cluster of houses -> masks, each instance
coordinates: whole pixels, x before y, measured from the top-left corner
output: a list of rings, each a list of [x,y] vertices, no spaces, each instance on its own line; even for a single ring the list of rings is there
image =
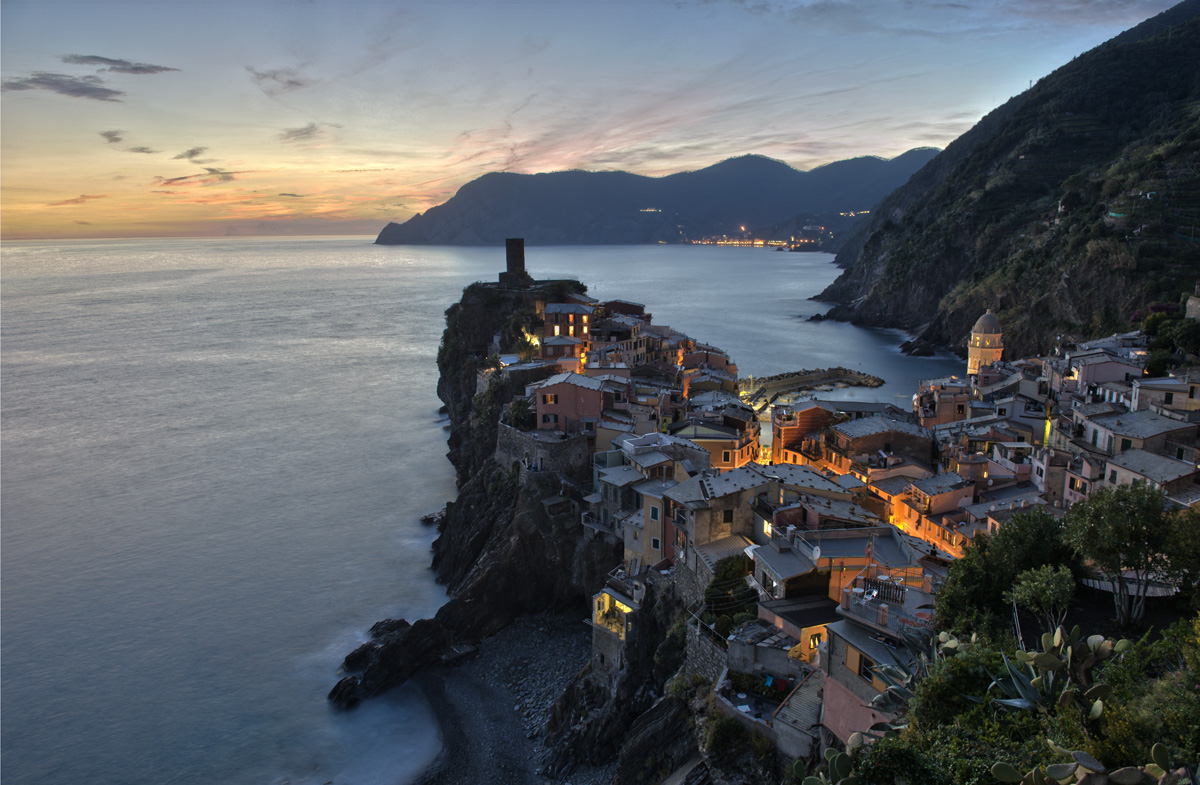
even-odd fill
[[[575,444],[588,465],[578,472],[584,535],[621,543],[624,559],[592,603],[593,651],[591,678],[610,686],[625,665],[624,644],[648,591],[667,592],[689,611],[688,662],[691,670],[719,683],[716,707],[774,741],[785,754],[808,758],[885,718],[869,704],[883,688],[874,665],[908,660],[903,633],[931,628],[931,605],[950,565],[981,532],[993,532],[1015,513],[1036,507],[1056,516],[1103,486],[1150,482],[1182,506],[1199,500],[1197,430],[1200,413],[1200,377],[1144,378],[1144,338],[1134,333],[1081,345],[1054,357],[1005,362],[1001,326],[990,310],[973,327],[965,375],[921,382],[909,411],[890,404],[812,399],[756,413],[736,396],[737,368],[727,354],[654,322],[642,305],[570,295],[562,302],[537,303],[543,320],[539,359],[501,370],[554,366],[524,388],[536,422],[527,433],[503,441],[503,458],[534,472],[550,470],[539,445]],[[706,594],[730,556],[748,563],[748,574],[736,580],[758,600],[725,609]],[[766,687],[752,694],[730,686],[729,673],[749,674]],[[722,610],[740,613],[741,623],[720,635]],[[761,444],[761,425],[768,422],[769,446]]]

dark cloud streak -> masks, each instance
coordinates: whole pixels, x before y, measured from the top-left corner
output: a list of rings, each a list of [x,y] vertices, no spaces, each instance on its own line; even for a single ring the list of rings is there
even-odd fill
[[[317,81],[301,77],[296,68],[282,68],[260,71],[251,66],[244,66],[260,89],[269,96],[274,97],[315,85]]]
[[[116,144],[121,142],[124,140],[123,131],[119,130],[111,130],[107,131],[102,131],[97,133],[106,140],[110,144]]]
[[[52,207],[83,204],[88,201],[105,198],[109,195],[105,194],[99,195],[92,195],[82,194],[78,197],[47,204],[47,206]]]
[[[116,59],[92,55],[79,55],[73,54],[61,56],[61,61],[68,64],[79,65],[102,66],[101,71],[138,75],[147,75],[180,70],[170,67],[141,63],[136,63],[122,59]]]
[[[209,148],[202,146],[197,146],[180,153],[172,157],[172,160],[195,160]]]
[[[5,79],[0,87],[1,91],[43,90],[70,97],[85,98],[109,102],[121,102],[120,96],[124,96],[126,92],[105,87],[103,80],[95,76],[78,77],[48,72],[36,72],[29,77]]]

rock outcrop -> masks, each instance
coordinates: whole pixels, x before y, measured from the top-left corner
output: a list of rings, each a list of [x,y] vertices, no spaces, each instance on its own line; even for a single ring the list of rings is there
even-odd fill
[[[474,643],[502,629],[520,614],[586,606],[587,598],[600,588],[609,570],[620,561],[619,550],[598,540],[584,537],[578,516],[553,516],[541,502],[552,495],[578,500],[582,493],[549,473],[521,480],[514,469],[497,465],[493,457],[500,411],[517,390],[517,382],[494,373],[483,392],[476,394],[478,374],[487,367],[488,348],[495,333],[511,338],[533,322],[532,303],[538,291],[519,293],[474,284],[446,313],[447,325],[439,352],[439,392],[452,422],[449,457],[456,469],[458,493],[439,523],[433,561],[439,581],[446,584],[451,598],[433,618],[409,624],[405,620],[381,622],[372,629],[372,639],[347,656],[342,666],[346,674],[329,693],[329,699],[344,709],[405,681],[423,666],[436,662],[455,645]]]

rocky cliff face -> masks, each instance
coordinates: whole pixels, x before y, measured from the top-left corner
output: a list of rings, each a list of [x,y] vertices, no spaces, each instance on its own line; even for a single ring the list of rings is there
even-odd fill
[[[440,582],[446,583],[451,598],[433,618],[409,624],[404,620],[380,622],[372,630],[372,639],[347,657],[342,668],[349,674],[332,689],[329,699],[345,709],[404,681],[418,669],[439,659],[453,644],[474,643],[502,629],[517,616],[529,612],[586,607],[589,596],[600,588],[608,571],[620,561],[620,551],[584,537],[577,517],[550,516],[541,502],[552,495],[580,496],[578,491],[550,477],[520,481],[516,472],[493,461],[500,410],[516,390],[514,384],[495,378],[483,393],[475,395],[477,374],[485,367],[488,346],[494,333],[514,334],[528,323],[533,296],[504,292],[477,285],[467,288],[461,302],[450,308],[439,354],[439,393],[451,417],[450,458],[457,471],[458,496],[439,525],[439,536],[434,545],[434,564]]]

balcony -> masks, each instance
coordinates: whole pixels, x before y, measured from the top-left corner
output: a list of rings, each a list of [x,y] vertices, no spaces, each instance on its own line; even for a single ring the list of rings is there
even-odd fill
[[[868,626],[897,637],[901,636],[905,630],[932,630],[932,614],[930,610],[921,606],[932,604],[932,596],[917,588],[906,584],[909,576],[898,576],[895,580],[861,575],[843,589],[841,602],[838,607],[838,612]]]

